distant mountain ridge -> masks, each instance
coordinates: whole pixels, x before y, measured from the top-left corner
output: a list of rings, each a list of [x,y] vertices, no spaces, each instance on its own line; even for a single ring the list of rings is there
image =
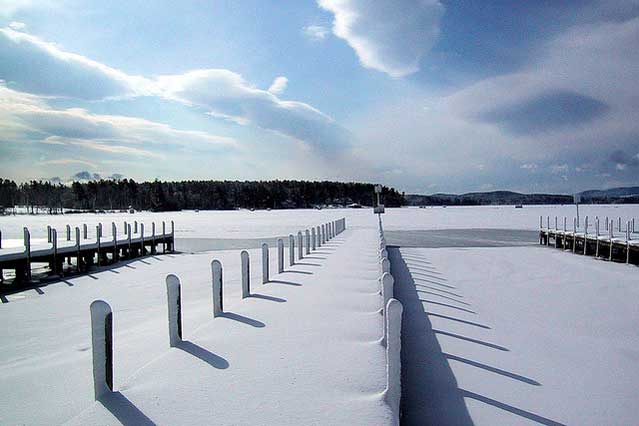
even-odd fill
[[[510,205],[523,204],[572,204],[574,199],[573,195],[537,193],[527,194],[510,191],[492,191],[490,192],[476,192],[461,194],[452,194],[438,193],[430,195],[409,194],[405,195],[406,204],[410,206],[431,205]],[[633,187],[613,188],[605,190],[591,190],[580,192],[581,203],[590,204],[639,203],[639,187]]]

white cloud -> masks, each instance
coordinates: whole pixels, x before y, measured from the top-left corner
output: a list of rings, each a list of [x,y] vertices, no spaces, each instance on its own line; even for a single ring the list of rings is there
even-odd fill
[[[392,1],[370,0],[317,0],[320,7],[334,14],[333,33],[346,41],[355,51],[360,61],[364,67],[378,70],[397,78],[417,72],[422,58],[434,45],[439,35],[439,22],[444,10],[438,0],[396,0]]]
[[[312,146],[324,148],[325,152],[342,148],[348,144],[349,134],[330,117],[309,105],[301,102],[281,100],[273,93],[250,86],[239,74],[223,69],[204,69],[189,72],[185,74],[158,77],[158,84],[165,96],[171,99],[209,109],[211,115],[229,120],[243,125],[250,124],[279,133]]]
[[[276,78],[275,79],[271,85],[267,91],[276,95],[283,93],[286,88],[288,83],[288,79],[284,76],[280,76]]]
[[[126,96],[153,94],[154,84],[143,77],[128,75],[121,71],[74,53],[67,52],[55,45],[44,41],[37,37],[9,28],[0,28],[0,55],[3,59],[0,63],[0,77],[9,82],[19,90],[40,95],[70,97],[89,100]]]
[[[144,157],[163,158],[161,151],[169,147],[196,147],[200,149],[235,146],[237,142],[232,138],[196,131],[179,130],[165,124],[137,118],[113,115],[105,115],[93,114],[85,110],[76,108],[66,109],[56,109],[51,107],[41,98],[12,90],[0,85],[0,123],[6,123],[4,128],[0,126],[0,134],[7,140],[24,141],[41,139],[44,143],[54,145],[71,145],[112,154],[125,154]]]
[[[42,161],[41,164],[46,165],[66,166],[71,165],[82,165],[90,167],[95,169],[98,168],[97,164],[85,160],[75,159],[56,159],[52,160]]]
[[[118,97],[145,96],[156,96],[207,109],[210,115],[245,125],[249,124],[290,137],[307,145],[331,151],[344,147],[348,142],[349,134],[331,118],[306,103],[283,100],[276,96],[285,90],[288,80],[281,76],[275,79],[269,90],[257,89],[245,81],[240,75],[226,69],[211,69],[195,70],[179,75],[162,76],[156,79],[128,75],[121,71],[79,55],[67,52],[55,45],[28,34],[5,28],[0,30],[0,77],[17,90],[37,95],[95,100]],[[109,137],[114,118],[106,119],[104,115],[98,120],[85,120],[87,113],[71,110],[28,111],[31,117],[38,116],[38,124],[33,124],[45,131],[64,131],[65,126],[81,132],[88,132],[94,137]],[[83,134],[74,133],[66,136],[76,138],[84,138]],[[119,125],[124,125],[124,118],[118,118]],[[190,133],[191,138],[198,136]]]
[[[26,24],[25,24],[21,22],[14,21],[9,24],[9,28],[10,28],[17,31],[23,30],[26,28]]]
[[[303,34],[309,39],[313,41],[321,41],[325,40],[330,33],[330,29],[324,26],[320,25],[309,25],[303,28]]]

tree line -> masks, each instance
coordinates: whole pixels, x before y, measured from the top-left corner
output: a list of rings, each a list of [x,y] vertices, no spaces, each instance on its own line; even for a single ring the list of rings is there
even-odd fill
[[[15,210],[15,206],[26,206],[28,213],[59,213],[68,210],[96,211],[105,210],[125,210],[131,208],[136,210],[171,211],[186,209],[223,210],[242,208],[266,209],[297,208],[309,208],[318,206],[359,204],[364,205],[374,205],[374,184],[349,182],[279,180],[265,181],[197,181],[163,182],[158,180],[138,183],[132,179],[103,179],[84,182],[76,181],[68,185],[46,181],[33,181],[17,184],[11,180],[0,178],[0,212],[9,213]],[[386,206],[394,207],[404,205],[404,196],[393,188],[383,187],[382,198]]]

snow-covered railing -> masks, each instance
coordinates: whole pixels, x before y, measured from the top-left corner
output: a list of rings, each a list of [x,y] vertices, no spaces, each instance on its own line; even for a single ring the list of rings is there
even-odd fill
[[[382,297],[382,314],[384,315],[382,344],[386,347],[386,375],[387,381],[385,393],[386,401],[390,406],[394,414],[394,423],[399,425],[401,390],[401,329],[403,306],[394,296],[394,279],[391,274],[390,265],[382,223],[380,216],[379,223],[379,273],[380,293]]]
[[[90,304],[93,354],[94,395],[96,400],[113,391],[112,320],[112,311],[107,302],[97,300]],[[169,347],[179,346],[182,341],[182,322],[181,285],[179,277],[170,273],[165,280],[167,294]],[[297,232],[298,260],[304,257],[303,246],[306,245],[307,255],[346,229],[345,218],[313,227],[314,228],[305,230],[306,239],[302,238],[303,232]],[[214,258],[211,263],[212,299],[213,318],[224,315],[223,294],[224,283],[222,262]],[[387,338],[391,348],[395,348],[399,338],[399,329],[395,328],[397,314],[401,319],[401,308],[389,303],[387,307],[386,322],[391,321]],[[242,298],[251,297],[250,273],[250,261],[249,254],[245,249],[240,252],[241,268]],[[262,283],[266,285],[269,281],[269,247],[265,242],[262,246]],[[278,273],[284,272],[284,247],[282,239],[278,239]],[[289,234],[289,258],[291,267],[295,264],[295,237]],[[393,377],[398,364],[391,364],[386,373]],[[125,223],[129,240],[131,235],[131,224]],[[80,231],[76,230],[76,238],[80,237]],[[399,364],[399,349],[397,349],[397,359]],[[386,392],[394,395],[396,390]],[[143,232],[142,224],[139,232]],[[53,235],[57,235],[54,228]],[[137,225],[134,223],[134,232]],[[25,236],[28,231],[25,227]]]

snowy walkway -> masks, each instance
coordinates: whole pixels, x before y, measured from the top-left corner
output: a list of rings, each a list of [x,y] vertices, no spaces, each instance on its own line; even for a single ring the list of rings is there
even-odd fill
[[[402,335],[403,389],[403,425],[523,425],[533,424],[556,425],[636,425],[639,412],[637,397],[639,348],[638,267],[600,261],[538,247],[509,247],[503,248],[390,249],[392,272],[396,279],[395,296],[405,305]]]
[[[0,392],[2,396],[0,424],[141,424],[194,425],[392,424],[392,415],[381,394],[385,386],[385,353],[378,341],[382,331],[382,318],[377,312],[381,304],[378,291],[377,236],[373,229],[347,230],[282,274],[271,274],[272,282],[262,286],[259,251],[250,250],[253,298],[240,300],[239,251],[163,256],[142,258],[110,269],[11,296],[0,307],[0,318],[5,326],[0,336]],[[98,297],[110,303],[114,312],[114,395],[102,402],[93,402],[89,317],[89,303]],[[164,277],[175,272],[182,280],[184,343],[180,348],[169,348]],[[225,316],[213,319],[209,263],[214,256],[224,264]],[[276,271],[276,252],[271,249],[271,271]]]

